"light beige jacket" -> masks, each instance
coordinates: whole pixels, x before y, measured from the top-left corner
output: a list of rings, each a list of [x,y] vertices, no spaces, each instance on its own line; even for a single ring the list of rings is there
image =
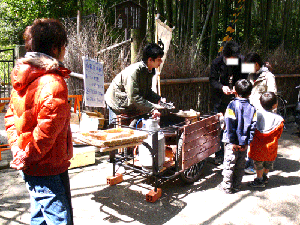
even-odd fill
[[[262,107],[259,100],[261,95],[266,92],[272,92],[277,93],[277,88],[276,84],[275,77],[267,68],[263,66],[256,74],[250,74],[249,73],[248,80],[252,83],[253,87],[251,94],[249,98],[251,104],[258,110],[262,108]],[[259,74],[260,74],[258,78],[255,81],[255,77]]]

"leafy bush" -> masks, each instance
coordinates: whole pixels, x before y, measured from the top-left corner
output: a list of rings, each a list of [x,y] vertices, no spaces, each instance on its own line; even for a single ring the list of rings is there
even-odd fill
[[[13,51],[11,50],[7,50],[9,51],[1,51],[0,54],[0,80],[1,84],[6,83],[10,83],[10,72],[12,71],[13,67]],[[9,46],[3,47],[2,45],[1,50],[9,49],[13,49],[15,47]],[[12,62],[7,62],[10,61]]]
[[[271,52],[267,54],[267,59],[271,64],[273,69],[273,73],[276,74],[300,74],[300,57],[295,57],[292,53],[288,54],[284,49],[283,44],[276,49],[276,50]]]

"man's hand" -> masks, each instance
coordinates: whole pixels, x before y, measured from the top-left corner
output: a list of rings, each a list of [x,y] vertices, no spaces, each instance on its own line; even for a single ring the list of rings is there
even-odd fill
[[[233,151],[239,151],[240,150],[240,146],[235,144],[232,144],[232,147]]]
[[[160,109],[164,109],[164,107],[158,104],[154,104],[153,103],[154,107],[155,110]]]
[[[240,151],[246,151],[248,146],[246,145],[241,145],[240,147]]]
[[[153,119],[157,118],[161,116],[161,113],[156,109],[152,111],[152,117]]]
[[[229,86],[224,86],[223,85],[222,90],[225,95],[228,95],[233,94],[231,88],[230,90]]]
[[[163,102],[161,103],[166,103],[166,98],[161,97],[158,103]]]
[[[25,164],[26,152],[19,148],[18,146],[14,145],[15,146],[11,146],[11,150],[13,154],[13,161],[10,162],[10,166],[15,169],[19,170],[23,170],[27,168],[27,166]]]
[[[239,145],[233,144],[233,151],[245,151],[247,149],[247,145]]]

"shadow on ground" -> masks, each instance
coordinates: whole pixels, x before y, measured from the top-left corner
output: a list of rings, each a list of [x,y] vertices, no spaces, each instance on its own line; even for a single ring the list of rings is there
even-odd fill
[[[212,159],[210,157],[200,180],[191,185],[187,185],[183,183],[178,179],[169,180],[164,182],[159,186],[163,191],[162,197],[156,203],[149,203],[145,201],[145,196],[140,192],[130,189],[130,186],[145,184],[154,187],[154,182],[152,177],[144,178],[141,179],[139,175],[133,176],[128,172],[131,177],[127,181],[128,185],[118,185],[104,188],[103,190],[92,193],[95,196],[91,199],[102,204],[100,211],[107,214],[106,220],[114,223],[119,222],[127,222],[138,221],[143,224],[150,225],[154,224],[159,225],[163,224],[170,220],[182,211],[188,204],[182,199],[193,193],[204,191],[215,188],[222,180],[221,168],[211,163]],[[270,176],[269,183],[265,188],[259,189],[255,189],[248,187],[244,181],[243,186],[243,191],[239,194],[239,198],[201,224],[209,224],[242,201],[250,196],[256,196],[260,198],[265,198],[264,194],[256,195],[262,191],[283,186],[290,186],[300,184],[300,177],[288,174],[300,171],[300,165],[299,161],[285,158],[283,154],[278,154],[274,167],[276,174]],[[113,209],[121,215],[129,217],[131,221],[126,221],[119,217],[114,216],[114,214],[109,212],[108,208]],[[294,137],[289,135],[282,144],[288,148],[291,143],[290,141],[294,141]],[[277,214],[287,214],[289,210],[285,206],[277,210]],[[300,210],[295,208],[292,202],[285,202],[286,206],[290,206],[294,210],[290,213],[295,213]]]
[[[138,191],[129,189],[131,185],[140,186],[144,188],[146,183],[150,191],[154,186],[154,181],[153,177],[148,177],[140,179],[139,176],[133,176],[127,180],[129,185],[119,185],[106,187],[103,190],[92,193],[94,195],[93,200],[102,204],[100,211],[107,214],[106,220],[110,222],[132,222],[130,221],[124,221],[120,218],[118,218],[111,213],[106,211],[107,207],[116,211],[121,215],[129,216],[134,221],[138,221],[143,224],[150,225],[154,224],[159,225],[165,223],[177,215],[182,210],[186,207],[187,203],[181,199],[192,193],[200,191],[204,191],[215,187],[220,183],[222,178],[219,169],[215,170],[217,166],[207,163],[206,168],[201,179],[192,185],[187,185],[181,182],[181,180],[177,178],[163,182],[159,187],[163,190],[162,197],[154,203],[146,202],[145,195]]]

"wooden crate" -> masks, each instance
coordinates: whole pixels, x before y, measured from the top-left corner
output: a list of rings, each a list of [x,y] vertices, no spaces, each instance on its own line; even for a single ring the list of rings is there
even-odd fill
[[[220,138],[221,130],[220,123],[218,115],[214,115],[199,121],[191,124],[184,127],[183,145],[182,160],[182,167],[184,170],[189,168],[193,165],[205,159],[220,149]]]
[[[97,147],[91,146],[78,147],[74,146],[73,151],[73,158],[70,160],[71,164],[69,168],[70,169],[84,166],[89,165],[91,165],[95,163],[95,152],[97,149]]]

